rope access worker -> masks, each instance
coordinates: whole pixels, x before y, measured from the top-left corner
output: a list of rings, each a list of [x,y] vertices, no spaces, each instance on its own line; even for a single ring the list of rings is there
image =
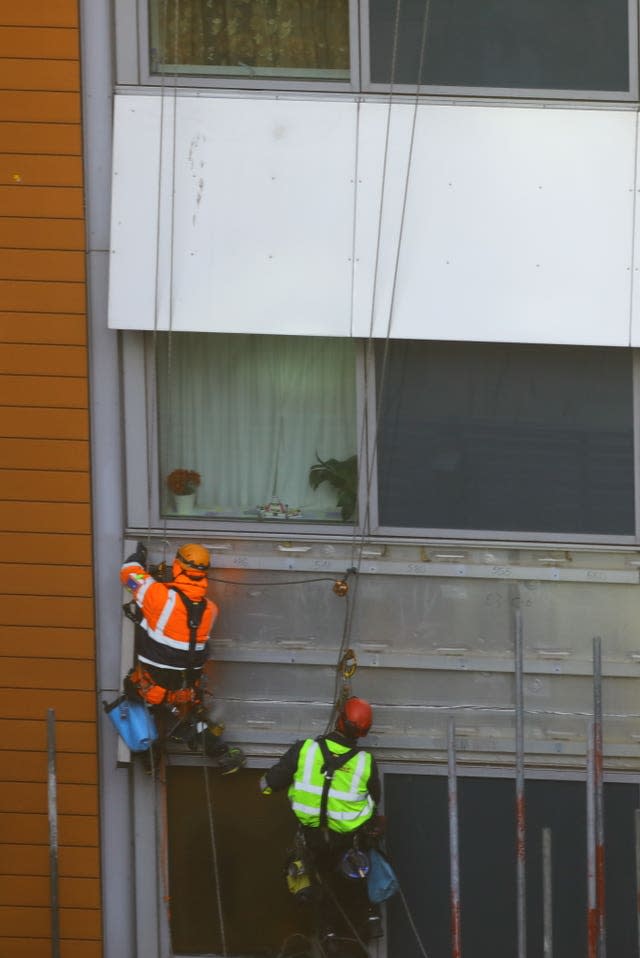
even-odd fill
[[[218,606],[206,596],[210,555],[207,549],[197,544],[187,544],[179,547],[172,565],[170,581],[163,581],[147,571],[147,549],[139,542],[136,551],[124,561],[120,574],[121,582],[133,595],[133,600],[125,610],[135,624],[135,648],[136,664],[124,681],[125,692],[132,697],[139,696],[151,707],[160,727],[161,740],[169,738],[186,744],[194,751],[204,751],[207,756],[214,758],[225,775],[236,771],[246,762],[242,751],[221,741],[221,726],[210,726],[202,699],[203,670],[208,658],[208,638],[218,614]]]
[[[333,955],[337,945],[341,911],[363,941],[381,936],[381,924],[378,910],[369,905],[365,880],[367,860],[363,852],[379,835],[379,820],[375,814],[381,792],[379,775],[372,753],[358,747],[357,740],[368,733],[372,723],[372,710],[369,703],[359,697],[349,697],[342,706],[333,732],[314,739],[298,740],[262,778],[259,785],[264,795],[287,788],[289,801],[300,826],[297,843],[302,861],[295,863],[302,873],[308,872],[316,906],[320,939],[325,952]]]

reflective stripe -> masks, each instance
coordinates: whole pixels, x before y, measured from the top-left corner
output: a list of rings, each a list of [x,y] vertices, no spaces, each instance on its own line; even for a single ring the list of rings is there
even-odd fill
[[[184,666],[175,666],[164,664],[148,658],[138,653],[136,658],[141,662],[143,662],[152,666],[157,669],[164,669],[177,671],[184,672],[185,670]]]
[[[144,618],[141,624],[149,636],[149,637],[162,644],[171,648],[183,651],[188,651],[189,647],[189,642],[171,638],[167,636],[159,629],[152,629],[147,621]],[[197,642],[195,645],[195,650],[200,651],[204,650],[206,646],[206,642]]]
[[[333,811],[328,808],[327,813],[327,818],[336,821],[352,821],[355,819],[360,818],[362,814],[361,810],[349,811]],[[319,809],[314,806],[307,806],[297,802],[293,802],[291,806],[294,811],[300,811],[309,815],[318,816]],[[368,819],[373,810],[373,801],[368,796],[367,807],[369,812]]]
[[[156,625],[156,629],[162,634],[165,626],[170,617],[170,616],[174,609],[177,598],[177,594],[170,589],[167,593],[167,599],[161,613],[158,618]]]

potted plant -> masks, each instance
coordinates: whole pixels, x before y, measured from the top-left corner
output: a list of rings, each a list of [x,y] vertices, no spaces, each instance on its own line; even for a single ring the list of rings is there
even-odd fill
[[[175,469],[168,475],[166,480],[167,486],[173,495],[175,504],[175,511],[179,514],[188,514],[192,512],[195,504],[196,493],[201,481],[201,477],[199,473],[193,470],[185,469]]]
[[[309,476],[309,482],[314,491],[322,482],[327,482],[338,492],[336,504],[340,509],[343,521],[348,521],[353,518],[356,509],[358,482],[357,455],[353,455],[343,460],[333,458],[323,461],[316,452],[317,463],[310,467]]]

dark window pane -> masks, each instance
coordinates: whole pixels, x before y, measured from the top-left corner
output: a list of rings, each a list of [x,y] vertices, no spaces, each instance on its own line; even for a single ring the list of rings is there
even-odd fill
[[[458,782],[462,935],[462,951],[466,958],[513,958],[517,951],[517,918],[515,833],[515,788],[513,780],[463,777]],[[553,953],[566,958],[582,958],[586,953],[587,868],[585,783],[556,781],[526,781],[527,953],[542,956],[542,828],[550,828],[552,849],[553,928]],[[385,775],[385,808],[388,820],[388,847],[421,938],[430,958],[450,958],[449,893],[450,872],[448,838],[447,782],[444,776],[397,775]],[[607,953],[637,958],[634,845],[634,810],[639,802],[637,785],[607,784],[604,791],[607,922]],[[421,955],[401,901],[394,897],[388,907],[388,954],[416,958]]]
[[[564,90],[629,91],[628,0],[482,0],[430,0],[427,29],[427,43],[421,81],[427,85]],[[394,83],[415,85],[418,79],[420,44],[427,0],[402,0]],[[396,0],[370,0],[371,80],[387,84],[390,80],[396,8]]]
[[[627,535],[634,534],[633,430],[631,351],[613,349],[393,341],[383,370],[382,347],[378,349],[377,382],[382,385],[382,409],[379,433],[379,517],[382,526],[525,532]]]
[[[349,21],[348,0],[205,0],[150,0],[151,73],[204,74],[243,77],[294,77],[314,79],[349,79]]]
[[[222,779],[209,769],[209,795],[211,800],[226,943],[229,955],[276,954],[290,935],[310,933],[310,919],[287,889],[284,872],[288,851],[292,846],[297,824],[284,791],[264,799],[258,787],[261,769],[244,770]],[[209,814],[203,768],[170,765],[167,769],[168,873],[173,954],[222,954],[223,944],[217,906],[217,892]]]

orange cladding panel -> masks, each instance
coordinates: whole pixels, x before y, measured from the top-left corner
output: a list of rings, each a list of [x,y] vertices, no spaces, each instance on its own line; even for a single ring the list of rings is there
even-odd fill
[[[101,958],[101,940],[97,710],[93,588],[85,240],[80,80],[79,0],[28,0],[24,3],[0,3],[0,550],[3,557],[0,626],[0,956],[39,958],[50,953],[47,711],[55,713],[58,815],[60,919],[63,958]]]

